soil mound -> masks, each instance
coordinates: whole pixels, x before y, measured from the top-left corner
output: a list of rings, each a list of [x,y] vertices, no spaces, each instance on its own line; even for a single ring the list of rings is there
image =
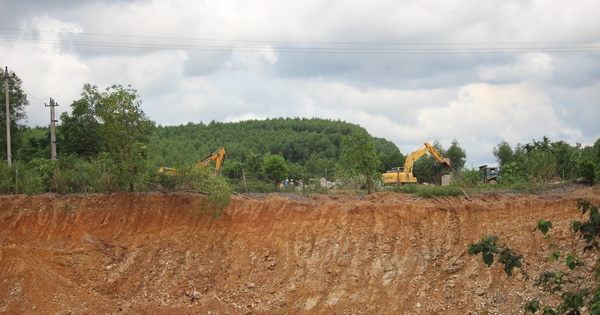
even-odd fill
[[[537,293],[519,273],[508,279],[500,267],[486,268],[479,257],[471,257],[466,252],[470,245],[488,235],[496,235],[524,256],[528,274],[538,274],[538,266],[547,262],[547,254],[541,251],[547,243],[540,233],[531,232],[538,219],[548,219],[554,222],[554,243],[575,239],[568,229],[570,220],[580,218],[575,199],[582,197],[600,205],[599,187],[574,187],[557,192],[534,196],[502,193],[432,199],[424,199],[404,194],[378,193],[364,197],[345,195],[288,196],[275,194],[264,196],[234,197],[222,216],[215,218],[202,214],[203,200],[195,194],[123,193],[110,195],[34,196],[0,196],[0,313],[7,314],[396,314],[515,314],[521,312],[523,304]]]

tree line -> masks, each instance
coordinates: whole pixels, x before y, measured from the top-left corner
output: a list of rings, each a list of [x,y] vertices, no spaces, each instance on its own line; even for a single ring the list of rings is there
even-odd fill
[[[324,178],[329,181],[345,180],[358,188],[377,189],[381,173],[404,164],[406,157],[394,143],[382,138],[373,137],[361,126],[342,121],[316,118],[279,118],[233,122],[188,123],[177,126],[157,126],[142,110],[142,101],[136,90],[129,86],[113,85],[102,90],[91,84],[84,85],[79,99],[71,102],[71,113],[62,112],[57,130],[57,160],[50,160],[50,131],[48,127],[29,127],[22,123],[26,118],[24,108],[30,103],[20,87],[21,81],[17,78],[10,81],[11,126],[12,146],[16,163],[12,168],[0,163],[0,193],[25,193],[32,194],[48,192],[67,193],[148,190],[173,188],[184,183],[157,175],[158,169],[165,166],[183,170],[192,166],[218,148],[225,147],[228,156],[221,172],[223,180],[236,191],[245,190],[263,192],[278,190],[278,183],[286,179],[307,182]],[[501,184],[547,181],[557,177],[571,181],[589,172],[593,182],[597,177],[596,169],[600,163],[600,140],[593,146],[570,145],[563,141],[552,142],[546,137],[539,141],[513,147],[503,140],[493,150],[502,170]],[[477,171],[465,168],[467,154],[455,138],[447,150],[436,140],[432,144],[443,156],[451,159],[455,176],[465,186],[477,182]],[[421,182],[437,183],[443,168],[434,157],[426,155],[414,162],[414,173]],[[6,152],[2,151],[0,157],[6,159]]]
[[[84,85],[79,99],[72,102],[70,113],[61,113],[56,133],[58,160],[49,160],[50,144],[49,127],[29,127],[22,123],[26,119],[24,108],[30,104],[20,87],[21,81],[16,79],[10,87],[12,146],[16,163],[13,168],[0,164],[0,171],[3,175],[0,184],[0,193],[27,193],[32,194],[48,192],[66,193],[89,192],[103,192],[127,190],[148,190],[173,186],[175,181],[162,178],[156,174],[159,168],[165,166],[183,169],[196,163],[219,147],[226,147],[227,161],[221,172],[225,180],[234,185],[239,184],[243,172],[251,189],[258,191],[270,190],[270,181],[283,177],[299,179],[326,178],[334,181],[343,138],[357,132],[367,132],[363,127],[338,120],[295,118],[282,118],[246,121],[237,123],[203,122],[174,126],[157,126],[141,109],[142,100],[134,88],[114,85],[102,90],[91,84]],[[385,139],[370,137],[377,148],[378,157],[383,161],[382,167],[401,164],[403,156],[395,145]],[[276,155],[284,160],[284,175],[273,177],[267,165]],[[0,157],[7,159],[3,151]]]
[[[533,139],[531,143],[523,144],[517,144],[513,149],[507,141],[502,141],[492,150],[501,168],[502,174],[501,180],[505,183],[533,182],[542,183],[558,179],[563,180],[582,180],[592,184],[598,180],[598,171],[600,164],[600,138],[596,140],[593,146],[583,146],[578,143],[573,146],[561,140],[553,142],[545,135],[542,140],[537,141]]]

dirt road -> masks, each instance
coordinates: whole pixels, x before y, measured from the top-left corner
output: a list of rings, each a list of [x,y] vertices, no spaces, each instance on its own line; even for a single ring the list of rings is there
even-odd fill
[[[479,257],[471,257],[466,252],[469,246],[487,235],[496,235],[525,256],[526,272],[537,276],[540,264],[547,266],[546,239],[531,230],[539,219],[551,219],[555,226],[553,242],[571,244],[574,236],[568,229],[570,220],[580,218],[575,199],[585,198],[600,206],[600,187],[573,186],[538,196],[505,193],[473,195],[469,201],[464,197],[425,199],[403,194],[379,193],[363,197],[340,195],[288,196],[272,195],[257,199],[235,196],[222,216],[215,218],[198,214],[202,209],[202,200],[194,194],[123,193],[111,195],[69,196],[0,196],[0,313],[5,314],[471,314],[517,314],[528,299],[539,294],[519,273],[508,279],[500,267],[486,268]]]

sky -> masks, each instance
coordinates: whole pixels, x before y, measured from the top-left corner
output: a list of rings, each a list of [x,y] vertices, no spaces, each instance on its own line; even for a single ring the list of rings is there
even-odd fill
[[[552,141],[562,140],[572,144],[592,145],[600,136],[600,3],[596,0],[490,0],[486,1],[452,0],[439,1],[429,0],[309,0],[299,1],[277,0],[127,0],[46,0],[0,0],[0,65],[16,73],[28,95],[27,125],[47,127],[50,123],[49,98],[58,102],[57,113],[70,112],[70,105],[80,97],[84,84],[89,83],[102,90],[115,84],[136,89],[142,101],[142,109],[150,119],[163,126],[216,121],[225,122],[284,117],[300,117],[339,120],[363,126],[371,135],[393,141],[406,156],[424,143],[437,141],[447,150],[454,139],[466,152],[467,167],[497,163],[492,149],[504,140],[513,147],[547,137]]]

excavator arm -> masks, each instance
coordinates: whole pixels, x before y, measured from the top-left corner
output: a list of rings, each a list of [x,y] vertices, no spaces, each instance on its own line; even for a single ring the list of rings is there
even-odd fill
[[[208,165],[214,161],[216,161],[215,172],[217,175],[220,174],[221,167],[223,166],[225,160],[226,154],[224,147],[221,147],[210,155],[205,158],[197,163],[197,167],[203,167]],[[177,169],[173,168],[165,167],[161,167],[158,171],[158,173],[164,173],[168,175],[173,175],[177,173]]]
[[[412,173],[413,169],[413,165],[416,160],[427,153],[429,153],[437,159],[445,168],[451,168],[451,163],[449,158],[445,158],[431,145],[427,142],[425,142],[424,145],[419,148],[412,153],[406,158],[404,166],[404,171],[407,172]]]
[[[445,158],[432,146],[426,141],[423,146],[420,147],[409,155],[406,159],[403,168],[395,168],[390,171],[381,175],[384,182],[388,184],[400,182],[405,183],[416,183],[417,181],[416,177],[412,174],[413,170],[413,166],[414,162],[425,154],[429,153],[435,157],[445,168],[451,168],[451,163],[449,158]]]
[[[198,163],[198,166],[205,166],[209,164],[214,161],[216,161],[215,168],[215,172],[216,174],[220,174],[220,172],[221,168],[224,163],[226,155],[226,153],[224,147],[221,147],[210,155]]]

